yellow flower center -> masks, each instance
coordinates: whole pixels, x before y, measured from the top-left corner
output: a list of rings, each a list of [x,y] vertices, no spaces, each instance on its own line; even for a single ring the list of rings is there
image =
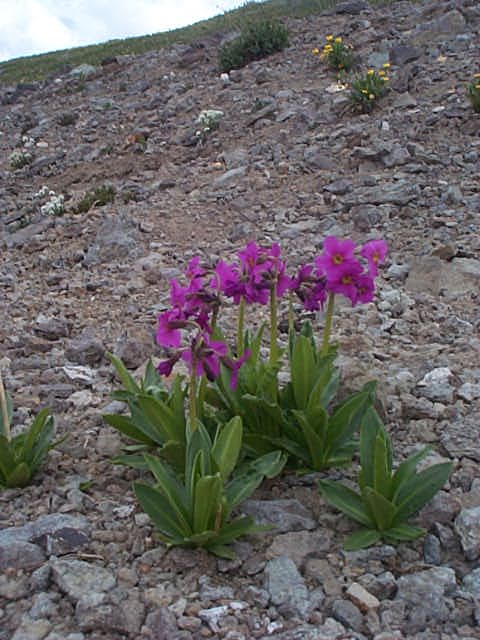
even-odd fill
[[[342,264],[343,262],[343,256],[340,254],[334,254],[332,258],[333,263],[336,265]]]

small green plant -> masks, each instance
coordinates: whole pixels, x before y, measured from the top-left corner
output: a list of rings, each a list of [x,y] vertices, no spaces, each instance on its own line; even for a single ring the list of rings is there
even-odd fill
[[[32,163],[33,159],[32,154],[26,151],[22,150],[16,150],[9,156],[9,162],[12,169],[20,169],[27,165]]]
[[[473,82],[469,84],[467,89],[467,93],[471,102],[473,109],[476,113],[480,113],[480,73],[476,73],[473,77],[474,78]]]
[[[169,390],[165,387],[151,360],[148,363],[145,374],[138,385],[119,358],[111,354],[107,354],[115,369],[118,377],[123,385],[123,389],[112,392],[112,398],[127,404],[131,415],[105,414],[103,417],[106,423],[116,429],[135,443],[124,447],[124,453],[113,459],[114,463],[143,469],[147,468],[143,453],[156,451],[175,468],[183,467],[185,457],[186,435],[186,422],[184,408],[186,393],[181,376],[176,376]]]
[[[348,72],[354,65],[354,55],[351,45],[346,45],[341,36],[326,35],[326,43],[323,48],[321,54],[318,48],[315,47],[312,51],[313,55],[320,55],[320,58],[323,59],[330,68],[337,71],[344,71]]]
[[[266,530],[256,525],[251,517],[238,517],[231,520],[232,511],[256,489],[265,477],[273,477],[280,472],[285,462],[284,456],[279,452],[268,454],[242,467],[237,467],[242,441],[242,425],[240,417],[235,417],[229,423],[219,427],[213,441],[201,423],[197,423],[196,430],[188,432],[183,478],[162,461],[150,455],[145,456],[146,462],[155,479],[155,485],[151,486],[140,482],[133,483],[138,502],[156,525],[160,539],[170,546],[200,546],[219,556],[233,558],[234,554],[227,546],[242,535]]]
[[[378,70],[370,69],[362,76],[358,76],[352,81],[350,89],[350,100],[358,109],[364,112],[368,112],[372,110],[377,101],[387,93],[388,89],[388,84],[389,78],[387,74],[390,64],[385,62],[382,69]]]
[[[392,448],[391,441],[375,409],[371,408],[367,412],[361,428],[360,447],[360,461],[361,467],[358,477],[359,493],[338,482],[327,480],[320,481],[319,486],[322,494],[328,502],[363,526],[361,530],[350,535],[345,542],[345,549],[350,551],[365,548],[383,540],[388,543],[413,540],[427,533],[424,529],[408,524],[407,519],[428,503],[447,480],[453,465],[449,462],[432,465],[417,474],[416,469],[417,465],[429,452],[428,446],[414,454],[392,471]]]
[[[52,443],[54,435],[54,428],[53,419],[48,409],[44,409],[37,415],[29,429],[15,436],[11,435],[12,403],[10,397],[5,391],[2,379],[0,374],[0,488],[23,487],[29,484],[33,476],[43,463],[50,449],[59,443]]]
[[[285,26],[280,22],[276,20],[261,20],[250,24],[243,29],[240,36],[222,46],[219,51],[219,65],[220,71],[225,72],[243,67],[247,64],[252,61],[261,59],[281,50],[288,46],[288,32]]]
[[[105,185],[98,187],[94,190],[86,193],[84,197],[78,203],[74,210],[75,213],[87,213],[93,206],[98,207],[103,206],[114,201],[116,192],[114,187],[109,185]]]

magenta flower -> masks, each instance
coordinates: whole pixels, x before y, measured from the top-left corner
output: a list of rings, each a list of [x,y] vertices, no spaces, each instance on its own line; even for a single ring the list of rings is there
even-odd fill
[[[211,340],[207,334],[203,333],[198,335],[193,338],[190,348],[183,351],[181,357],[189,366],[190,370],[195,366],[195,374],[199,376],[205,375],[212,382],[220,373],[220,363],[222,358],[226,357],[228,349],[225,343]]]
[[[236,360],[232,360],[227,358],[222,359],[222,364],[231,370],[230,387],[233,391],[236,388],[238,380],[238,376],[240,368],[251,355],[251,352],[248,348],[241,357]]]
[[[299,270],[297,276],[292,280],[290,289],[297,295],[302,302],[306,310],[311,311],[318,311],[323,308],[326,298],[326,277],[313,274],[313,265],[302,265]]]
[[[172,356],[165,360],[159,363],[157,367],[158,374],[168,377],[172,372],[173,368],[180,358],[182,353],[179,351]]]
[[[372,301],[374,297],[375,286],[373,277],[370,273],[366,274],[364,273],[357,277],[355,281],[355,285],[357,290],[357,295],[354,305],[358,303],[367,303]]]
[[[360,252],[362,256],[367,259],[369,270],[372,276],[376,276],[378,273],[378,265],[384,263],[388,250],[388,244],[383,240],[372,240],[365,243],[362,247]]]
[[[324,273],[328,280],[337,278],[342,271],[345,264],[351,261],[355,261],[354,253],[355,247],[355,243],[350,240],[342,240],[330,235],[324,240],[323,247],[323,253],[315,259],[315,263],[319,272]]]
[[[343,265],[338,267],[335,273],[335,277],[327,280],[327,288],[330,292],[341,294],[350,299],[353,305],[355,305],[357,301],[358,293],[356,284],[358,279],[362,274],[363,270],[359,262],[356,259],[345,261]]]
[[[178,309],[174,309],[164,312],[158,316],[158,324],[156,336],[156,341],[160,346],[167,347],[179,348],[181,343],[181,329],[185,327],[187,323]]]

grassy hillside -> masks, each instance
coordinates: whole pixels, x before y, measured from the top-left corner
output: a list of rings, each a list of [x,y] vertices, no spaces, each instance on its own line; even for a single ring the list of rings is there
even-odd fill
[[[213,18],[199,22],[190,26],[156,34],[108,41],[100,44],[73,48],[50,53],[14,59],[0,64],[0,85],[44,79],[47,75],[60,71],[65,65],[75,66],[83,63],[98,64],[106,58],[126,54],[139,54],[164,47],[176,43],[190,43],[208,35],[218,32],[227,32],[241,27],[245,22],[261,18],[279,18],[285,16],[300,17],[325,10],[335,4],[337,0],[268,0],[264,2],[246,2],[241,8],[229,11]],[[378,4],[383,0],[373,0]]]

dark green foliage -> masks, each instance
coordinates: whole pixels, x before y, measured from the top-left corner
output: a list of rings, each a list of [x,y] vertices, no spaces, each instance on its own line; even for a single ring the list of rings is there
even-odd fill
[[[367,547],[381,540],[390,543],[415,539],[426,533],[423,529],[408,524],[407,520],[433,498],[447,480],[452,467],[452,463],[442,463],[431,466],[418,473],[415,466],[428,454],[429,449],[425,448],[412,455],[393,472],[392,465],[393,458],[391,441],[383,425],[374,409],[369,409],[362,424],[360,442],[360,456],[361,468],[358,475],[359,493],[338,482],[327,480],[319,481],[320,490],[327,501],[364,527],[350,536],[345,543],[345,550],[355,550]]]
[[[110,185],[102,185],[94,190],[86,193],[84,197],[80,201],[75,208],[74,213],[87,213],[93,206],[98,207],[103,206],[114,201],[115,194],[116,192],[114,187]]]
[[[239,69],[252,61],[261,59],[281,50],[288,46],[288,33],[286,28],[281,22],[274,20],[262,20],[250,24],[242,30],[241,35],[234,40],[225,44],[219,51],[219,67],[221,71],[229,71],[232,69]]]
[[[30,428],[11,438],[3,423],[3,419],[0,412],[0,487],[24,487],[30,483],[33,476],[42,465],[50,449],[56,444],[52,442],[54,435],[54,423],[48,409],[43,409],[35,418]],[[11,421],[12,411],[11,400],[6,394],[8,420]]]

